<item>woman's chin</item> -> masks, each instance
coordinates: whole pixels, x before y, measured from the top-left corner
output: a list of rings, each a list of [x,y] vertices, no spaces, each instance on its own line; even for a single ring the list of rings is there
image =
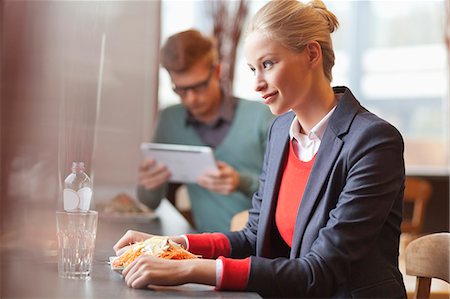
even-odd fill
[[[289,111],[290,110],[282,107],[280,107],[274,104],[270,104],[269,107],[270,110],[272,114],[276,115],[278,115],[276,116],[281,115]]]

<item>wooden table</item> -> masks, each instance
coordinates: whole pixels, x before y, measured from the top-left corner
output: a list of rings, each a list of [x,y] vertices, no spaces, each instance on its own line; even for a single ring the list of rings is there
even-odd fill
[[[187,298],[193,297],[214,298],[261,298],[257,293],[237,292],[222,292],[214,291],[213,287],[195,284],[189,284],[177,287],[162,287],[154,289],[132,289],[126,286],[121,275],[111,270],[107,263],[109,256],[115,255],[111,246],[129,229],[139,230],[159,235],[172,235],[192,232],[191,227],[172,205],[164,200],[156,212],[157,218],[145,221],[133,219],[111,220],[100,216],[97,235],[92,275],[90,280],[84,281],[59,278],[57,272],[56,251],[55,218],[54,211],[45,211],[29,210],[23,219],[27,224],[24,231],[11,232],[10,236],[3,236],[1,251],[0,298],[151,298]]]

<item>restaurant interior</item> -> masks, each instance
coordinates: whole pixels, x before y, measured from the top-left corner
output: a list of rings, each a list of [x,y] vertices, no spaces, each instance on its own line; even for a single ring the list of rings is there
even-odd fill
[[[107,257],[113,254],[112,245],[128,228],[145,229],[151,227],[163,235],[181,234],[196,231],[191,217],[189,199],[183,185],[170,189],[163,205],[149,217],[112,218],[102,217],[102,211],[116,196],[125,195],[136,201],[137,170],[143,158],[139,147],[141,143],[150,141],[161,109],[179,102],[178,96],[172,91],[168,74],[159,64],[159,50],[167,37],[178,31],[195,28],[220,40],[222,63],[227,66],[222,74],[230,92],[240,97],[256,101],[260,100],[252,88],[252,76],[245,61],[242,48],[244,33],[232,36],[232,29],[244,28],[250,16],[268,0],[213,1],[207,0],[185,1],[162,0],[142,1],[65,1],[2,0],[0,4],[0,93],[1,97],[0,114],[0,298],[100,298],[100,294],[113,298],[120,297],[141,298],[149,296],[145,291],[127,289],[119,275],[101,272]],[[363,105],[390,122],[401,132],[405,143],[406,186],[399,262],[402,270],[409,298],[413,298],[416,288],[416,276],[405,274],[405,255],[408,245],[420,238],[432,234],[449,233],[450,113],[450,0],[384,1],[344,1],[324,1],[340,20],[342,26],[332,35],[336,53],[336,64],[333,70],[333,84],[350,86]],[[55,258],[56,242],[54,212],[61,208],[63,183],[73,161],[85,161],[86,171],[93,183],[92,209],[99,211],[99,227],[93,279],[86,283],[70,283],[57,278]],[[152,294],[164,297],[211,296],[233,298],[233,294],[219,293],[207,289],[186,287],[180,290],[157,290]],[[432,278],[430,298],[450,298],[450,286],[442,279]],[[447,258],[439,262],[449,280],[449,242],[447,237]],[[246,221],[245,213],[234,220],[232,230],[239,230]],[[23,268],[37,260],[45,264],[42,271],[39,265],[28,271]],[[258,294],[240,295],[258,299]]]

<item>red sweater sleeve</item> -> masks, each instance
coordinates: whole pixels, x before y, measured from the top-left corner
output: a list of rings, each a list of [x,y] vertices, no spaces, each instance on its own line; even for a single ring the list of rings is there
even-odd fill
[[[189,242],[189,246],[188,250],[193,253],[200,255],[205,258],[216,258],[220,256],[230,256],[231,250],[230,243],[228,239],[224,234],[220,233],[204,233],[202,234],[187,234],[186,236]]]
[[[222,271],[222,276],[219,285],[215,288],[218,290],[245,290],[247,284],[250,271],[250,257],[243,259],[233,259],[222,257],[222,256],[218,258],[222,261],[223,270]]]
[[[215,288],[219,290],[244,290],[247,284],[250,268],[250,257],[242,260],[226,258],[223,256],[229,256],[231,252],[231,247],[228,239],[223,233],[204,233],[202,234],[187,234],[186,236],[188,240],[189,246],[188,250],[193,253],[200,255],[205,258],[215,258],[219,257],[219,259],[222,263],[222,273],[220,282]]]

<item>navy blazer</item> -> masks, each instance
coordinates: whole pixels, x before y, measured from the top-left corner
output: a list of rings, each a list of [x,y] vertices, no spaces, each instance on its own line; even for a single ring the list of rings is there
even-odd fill
[[[268,142],[258,191],[254,194],[247,224],[243,231],[227,233],[231,246],[231,256],[235,258],[251,257],[249,279],[246,288],[265,297],[376,298],[406,298],[406,293],[402,277],[398,267],[399,240],[405,175],[403,154],[404,146],[400,133],[391,125],[363,108],[347,87],[334,87],[335,93],[344,93],[330,118],[300,203],[294,232],[292,248],[286,245],[278,233],[275,222],[275,212],[280,181],[287,158],[289,145],[289,129],[295,115],[289,112],[276,118],[272,124],[268,136]]]

